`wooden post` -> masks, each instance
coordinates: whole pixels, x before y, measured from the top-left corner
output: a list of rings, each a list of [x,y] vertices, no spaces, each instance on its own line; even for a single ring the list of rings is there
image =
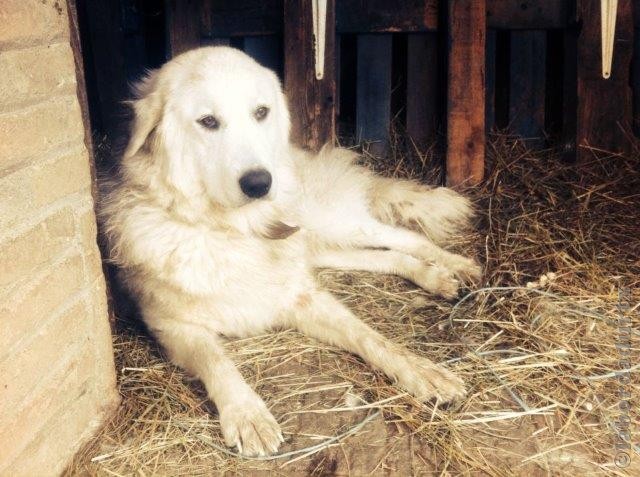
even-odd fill
[[[288,99],[292,120],[292,130],[291,139],[295,144],[316,151],[325,144],[334,140],[335,128],[336,82],[335,75],[335,0],[327,0],[327,9],[324,78],[318,81],[315,76],[315,65],[313,35],[312,1],[284,0],[284,86]]]
[[[203,22],[201,18],[202,12],[201,6],[202,0],[166,0],[167,36],[168,40],[167,49],[168,58],[172,58],[183,52],[200,46],[201,40],[201,25]]]
[[[619,0],[618,6],[611,77],[607,79],[602,78],[600,2],[591,0],[578,0],[578,16],[582,22],[582,29],[578,38],[577,53],[577,95],[578,99],[577,114],[577,162],[585,162],[597,154],[615,154],[628,152],[630,144],[627,136],[632,120],[632,102],[629,76],[632,52],[633,34],[632,0]]]
[[[412,33],[408,35],[407,54],[407,89],[406,112],[406,124],[407,132],[418,147],[422,148],[429,145],[435,141],[437,132],[439,95],[438,82],[439,73],[438,68],[438,62],[437,33]]]
[[[470,1],[464,0],[448,0],[447,23],[448,61],[447,135],[447,184],[452,186],[475,184],[483,180],[484,168],[485,130],[485,57],[486,15],[485,0]]]
[[[392,38],[391,34],[363,34],[357,36],[357,79],[356,94],[357,98],[356,111],[356,137],[358,142],[370,142],[370,150],[373,154],[381,156],[387,152],[389,141],[390,114],[391,108]]]

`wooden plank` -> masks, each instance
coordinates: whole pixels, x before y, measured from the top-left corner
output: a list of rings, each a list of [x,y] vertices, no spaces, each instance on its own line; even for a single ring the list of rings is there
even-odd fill
[[[100,135],[106,135],[112,138],[119,134],[122,121],[123,108],[122,101],[128,97],[129,91],[124,59],[124,37],[123,33],[121,11],[118,4],[109,0],[95,0],[89,5],[85,2],[79,2],[77,12],[82,24],[86,25],[89,49],[86,53],[87,62],[85,71],[87,75],[88,85],[88,98],[92,108],[92,125]]]
[[[510,127],[513,132],[525,138],[532,139],[529,144],[539,146],[544,145],[545,107],[546,57],[546,31],[511,31],[510,57],[511,72],[510,76],[509,119]]]
[[[484,0],[469,2],[465,0],[448,0],[447,23],[448,57],[447,139],[447,183],[452,186],[474,184],[483,180],[484,170],[485,130],[485,59],[486,13]]]
[[[410,32],[423,32],[436,31],[438,27],[438,0],[341,0],[336,4],[337,33]],[[282,9],[284,0],[203,0],[204,13],[203,22],[203,33],[212,37],[263,35],[283,33]],[[509,29],[540,29],[563,28],[567,25],[568,13],[573,0],[486,0],[488,26],[492,28]],[[215,14],[216,22],[210,21]]]
[[[181,53],[200,46],[201,42],[201,0],[166,0],[167,38],[167,53],[169,58],[174,57]]]
[[[337,30],[342,33],[421,32],[436,31],[438,26],[438,0],[339,0],[337,4]]]
[[[439,112],[439,95],[438,46],[436,33],[413,33],[408,35],[407,42],[407,86],[406,109],[406,124],[407,132],[418,147],[422,148],[429,145],[435,141],[436,137]]]
[[[389,136],[391,96],[392,34],[367,34],[357,36],[357,66],[356,107],[356,137],[358,142],[371,142],[370,150],[373,154],[382,155],[387,151]]]
[[[515,29],[546,29],[565,28],[569,20],[572,0],[486,0],[487,14],[487,24],[489,28],[514,30]]]
[[[285,52],[284,83],[292,118],[292,141],[301,146],[315,151],[328,142],[333,142],[335,137],[336,80],[335,75],[335,0],[327,0],[327,9],[324,78],[318,81],[315,76],[315,67],[312,14],[311,2],[302,2],[295,0],[284,0],[284,38]]]
[[[244,51],[261,64],[277,73],[280,73],[282,62],[282,41],[281,37],[274,35],[265,35],[267,36],[246,37],[244,40]]]
[[[629,77],[633,40],[632,0],[619,0],[617,14],[612,71],[609,79],[602,78],[601,53],[600,3],[589,0],[578,0],[578,14],[583,26],[577,44],[577,94],[578,98],[577,117],[577,162],[584,162],[592,158],[594,154],[624,153],[629,151],[629,141],[622,128],[630,128],[632,119],[632,107],[630,81]]]
[[[203,4],[202,27],[204,36],[217,37],[250,36],[283,34],[283,0],[201,0]]]
[[[562,73],[562,82],[561,143],[563,159],[566,162],[573,162],[576,158],[577,111],[578,98],[577,95],[577,47],[578,29],[576,24],[574,27],[568,29],[563,32]]]
[[[634,22],[634,40],[632,74],[633,116],[633,129],[636,136],[640,138],[640,3],[636,1],[633,8]]]
[[[485,130],[487,134],[495,127],[495,112],[496,90],[496,53],[497,33],[495,29],[488,29],[486,34],[485,57]]]

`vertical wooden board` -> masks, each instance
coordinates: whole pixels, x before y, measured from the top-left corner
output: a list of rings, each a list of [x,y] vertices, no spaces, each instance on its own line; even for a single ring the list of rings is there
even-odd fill
[[[122,101],[127,98],[129,93],[124,58],[124,40],[121,11],[117,3],[107,0],[95,0],[89,5],[85,2],[76,2],[77,10],[81,23],[83,18],[87,28],[85,33],[80,35],[87,36],[89,49],[84,56],[86,60],[87,88],[88,99],[91,106],[92,127],[96,129],[100,135],[106,135],[112,139],[119,135],[122,122],[123,109]]]
[[[167,40],[167,53],[170,59],[181,53],[200,46],[201,38],[201,32],[202,16],[201,6],[202,0],[166,0]]]
[[[447,132],[447,185],[477,184],[483,179],[484,171],[485,132],[485,60],[486,14],[485,0],[470,2],[463,0],[448,0],[447,21],[448,63]]]
[[[274,35],[265,35],[261,36],[245,37],[244,42],[244,51],[261,64],[277,73],[281,70],[281,37]]]
[[[437,132],[439,95],[438,48],[436,33],[413,33],[408,35],[407,42],[407,87],[406,110],[406,122],[407,132],[419,148],[424,147],[435,141]]]
[[[327,0],[327,7],[324,76],[320,81],[315,76],[315,67],[312,12],[311,2],[302,2],[295,0],[284,0],[284,83],[292,119],[291,139],[296,144],[309,149],[317,150],[328,142],[333,142],[335,135],[335,108],[336,100],[335,55],[335,0]]]
[[[511,31],[510,54],[510,71],[509,124],[513,132],[525,138],[534,139],[530,143],[536,145],[542,145],[543,141],[545,113],[546,54],[546,32],[541,30]]]
[[[577,51],[577,98],[578,96],[576,134],[578,162],[585,162],[596,154],[625,153],[629,151],[630,145],[627,134],[632,122],[632,101],[629,77],[633,40],[632,0],[619,0],[618,6],[611,77],[607,79],[602,78],[601,55],[600,3],[589,0],[578,0],[578,15],[582,23],[582,29],[578,38]]]
[[[563,32],[562,89],[562,117],[561,122],[562,136],[561,143],[563,159],[568,162],[573,162],[576,158],[577,111],[578,98],[577,95],[577,45],[578,31],[575,25]]]
[[[496,89],[496,51],[497,33],[495,29],[488,29],[486,34],[485,57],[485,129],[486,133],[490,132],[495,125],[495,111]]]
[[[371,142],[370,152],[379,155],[384,154],[388,148],[390,119],[391,93],[392,34],[365,34],[357,36],[357,66],[356,107],[356,136],[358,142]]]

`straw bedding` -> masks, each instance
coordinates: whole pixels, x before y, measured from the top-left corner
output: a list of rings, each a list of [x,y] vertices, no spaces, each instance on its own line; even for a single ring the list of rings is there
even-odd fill
[[[631,428],[637,425],[640,400],[638,333],[640,322],[640,163],[638,150],[629,158],[594,151],[593,160],[579,167],[563,163],[557,150],[532,151],[522,141],[497,133],[488,143],[488,177],[482,186],[469,191],[479,209],[477,232],[451,244],[453,249],[476,255],[486,268],[483,284],[456,304],[437,299],[396,277],[319,270],[318,279],[367,322],[392,339],[438,362],[445,362],[468,383],[469,397],[446,408],[416,402],[356,357],[289,331],[228,343],[227,348],[249,382],[258,390],[282,425],[286,440],[281,457],[271,460],[243,460],[225,452],[214,406],[208,401],[201,385],[167,362],[160,349],[134,321],[117,320],[114,342],[122,406],[96,439],[83,448],[67,470],[67,475],[208,475],[220,473],[256,475],[549,475],[640,475],[640,446],[630,449],[631,465],[625,469],[614,466],[615,424],[621,414],[621,389],[629,396]],[[398,142],[387,160],[381,161],[366,155],[364,160],[382,173],[436,182],[440,173],[433,150],[421,155]],[[616,379],[615,371],[621,368],[619,292],[625,287],[631,291],[632,363],[629,382]],[[634,442],[640,442],[640,427],[636,427]]]

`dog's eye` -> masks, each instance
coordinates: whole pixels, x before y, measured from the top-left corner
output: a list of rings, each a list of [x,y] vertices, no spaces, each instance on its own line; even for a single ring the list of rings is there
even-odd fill
[[[218,120],[213,116],[211,115],[205,115],[198,119],[197,122],[207,129],[216,130],[218,129],[220,125]]]
[[[255,110],[254,115],[255,119],[259,121],[260,121],[264,120],[267,116],[270,110],[267,106],[260,106]]]

